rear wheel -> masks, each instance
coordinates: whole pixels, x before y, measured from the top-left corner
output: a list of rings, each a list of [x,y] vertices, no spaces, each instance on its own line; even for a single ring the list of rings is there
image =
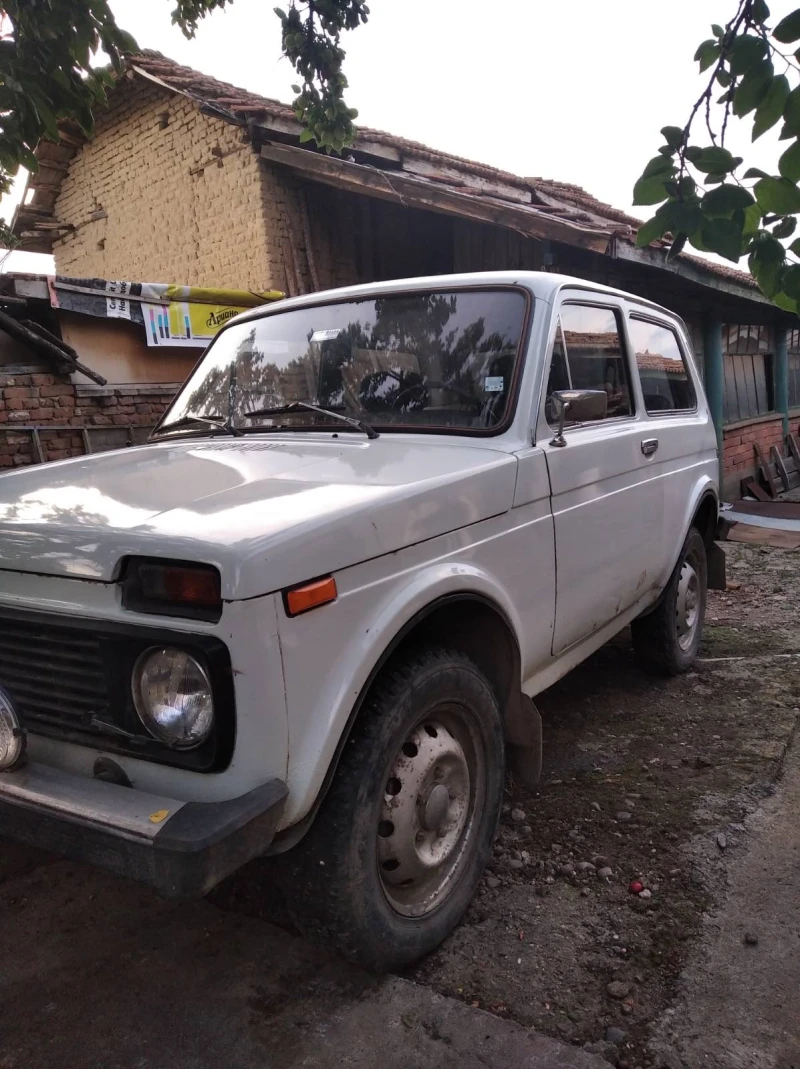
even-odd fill
[[[634,646],[645,668],[655,674],[674,675],[686,671],[694,663],[700,646],[707,599],[707,565],[705,542],[697,529],[692,528],[681,551],[681,555],[658,605],[652,612],[633,621],[631,626]]]
[[[500,812],[504,771],[503,728],[497,699],[488,681],[472,662],[454,651],[426,650],[398,661],[377,680],[345,748],[331,788],[307,837],[282,859],[289,880],[287,892],[294,921],[303,933],[336,947],[345,957],[378,971],[402,968],[431,951],[452,931],[467,908],[488,859]]]

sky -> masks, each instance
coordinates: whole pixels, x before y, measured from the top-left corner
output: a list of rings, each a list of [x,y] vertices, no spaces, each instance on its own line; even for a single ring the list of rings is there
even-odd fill
[[[737,4],[733,0],[496,0],[371,0],[370,22],[342,38],[347,52],[348,102],[359,110],[358,124],[373,127],[524,176],[545,177],[578,184],[602,200],[641,217],[647,210],[632,207],[632,184],[663,141],[658,132],[663,125],[683,125],[703,85],[692,57],[698,44],[711,35],[710,23],[727,21]],[[110,0],[118,23],[133,34],[141,47],[156,49],[173,59],[264,96],[290,101],[295,74],[280,53],[280,28],[270,0],[240,0],[205,19],[192,42],[170,23],[172,0]],[[728,146],[753,165],[775,170],[777,141],[769,134],[750,147],[748,131],[734,131]],[[6,262],[6,269],[35,269],[29,256],[17,252]],[[796,5],[796,0],[776,0],[770,5],[776,20]],[[0,215],[9,213],[9,204],[1,204]]]

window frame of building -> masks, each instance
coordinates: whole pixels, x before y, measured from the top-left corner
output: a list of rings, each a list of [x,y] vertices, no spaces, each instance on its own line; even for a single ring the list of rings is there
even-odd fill
[[[800,328],[787,331],[787,397],[789,410],[800,409]]]
[[[774,331],[768,325],[738,324],[726,324],[723,360],[724,387],[723,406],[723,421],[726,425],[775,415],[775,384]]]

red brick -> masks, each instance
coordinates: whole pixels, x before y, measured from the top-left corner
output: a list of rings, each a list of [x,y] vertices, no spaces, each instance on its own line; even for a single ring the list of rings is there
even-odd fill
[[[68,384],[56,384],[49,386],[41,386],[39,395],[44,397],[74,395],[75,387]]]
[[[38,391],[31,387],[23,387],[15,386],[5,388],[4,393],[6,400],[26,398],[33,396],[38,396]]]
[[[37,386],[49,386],[54,384],[54,376],[49,374],[32,374],[31,379],[32,385]]]
[[[9,414],[9,421],[18,422],[25,422],[30,420],[30,412],[26,410],[21,411],[14,411]]]
[[[152,414],[152,407],[150,404],[146,404],[136,404],[135,408],[137,413],[142,414]]]
[[[108,416],[95,415],[89,418],[92,425],[102,426],[111,425],[111,420]]]

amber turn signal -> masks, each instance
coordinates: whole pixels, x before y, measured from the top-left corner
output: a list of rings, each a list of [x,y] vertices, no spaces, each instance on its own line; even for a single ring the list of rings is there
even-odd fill
[[[291,617],[299,615],[319,606],[326,604],[335,600],[337,596],[336,580],[332,577],[326,577],[300,586],[286,592],[284,598],[287,614]]]

